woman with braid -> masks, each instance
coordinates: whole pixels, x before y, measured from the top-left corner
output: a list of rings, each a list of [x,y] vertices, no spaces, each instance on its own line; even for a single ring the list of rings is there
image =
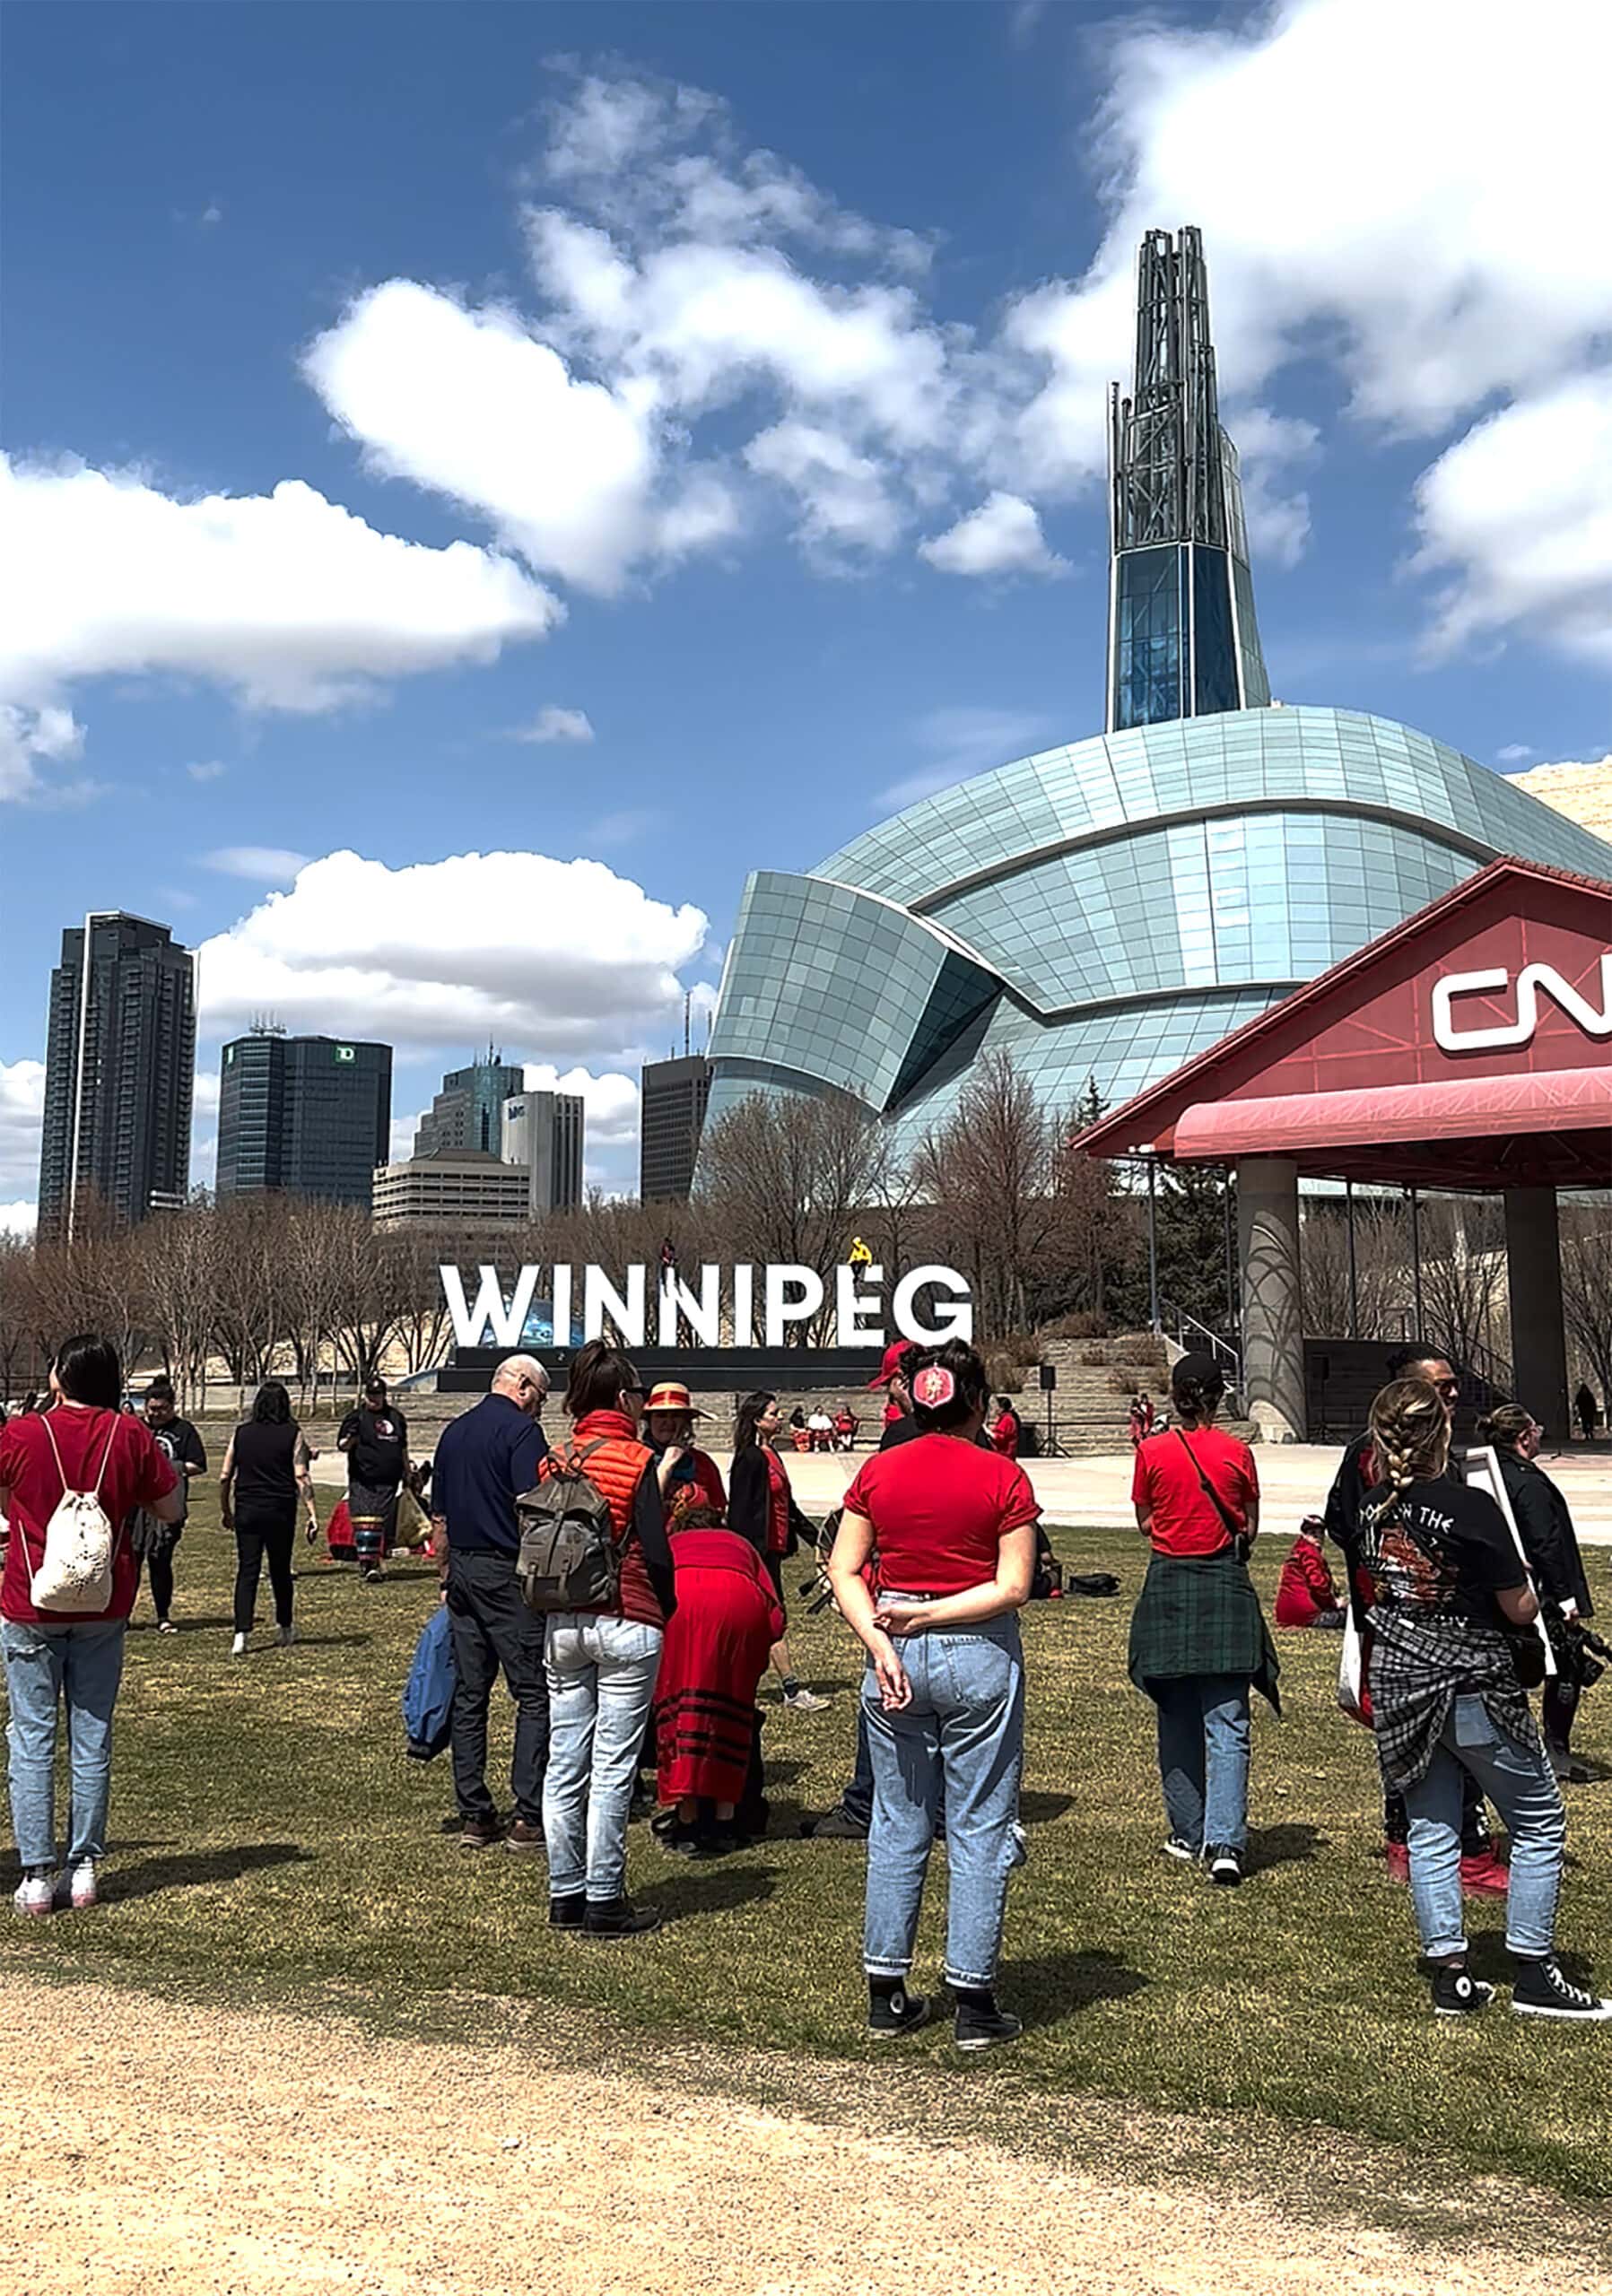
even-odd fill
[[[1534,1725],[1503,1628],[1531,1626],[1539,1606],[1500,1509],[1488,1496],[1449,1476],[1450,1422],[1436,1391],[1423,1379],[1393,1381],[1375,1397],[1370,1421],[1377,1481],[1362,1517],[1362,1562],[1372,1577],[1371,1683],[1374,1734],[1385,1785],[1403,1794],[1409,1814],[1410,1885],[1424,1956],[1432,1966],[1435,2013],[1452,2018],[1484,2010],[1494,1990],[1469,1973],[1460,1873],[1462,1778],[1469,1774],[1501,1811],[1512,1841],[1506,1936],[1513,1964],[1512,2009],[1520,2014],[1588,2022],[1612,2018],[1612,2007],[1568,1979],[1555,1955],[1555,1922],[1564,1856],[1565,1823],[1561,1796]]]

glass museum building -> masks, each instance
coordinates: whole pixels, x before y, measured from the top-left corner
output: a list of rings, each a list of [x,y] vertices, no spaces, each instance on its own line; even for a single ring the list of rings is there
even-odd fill
[[[760,869],[745,884],[713,1023],[707,1129],[750,1094],[848,1094],[891,1125],[901,1153],[950,1115],[978,1059],[1007,1051],[1050,1111],[1067,1112],[1091,1079],[1110,1106],[1148,1085],[1503,854],[1601,879],[1612,878],[1612,848],[1562,813],[1427,735],[1360,711],[1271,703],[1254,613],[1234,450],[1218,422],[1201,246],[1191,230],[1149,233],[1140,251],[1136,380],[1111,406],[1111,528],[1106,733],[983,772],[908,807],[802,874]]]

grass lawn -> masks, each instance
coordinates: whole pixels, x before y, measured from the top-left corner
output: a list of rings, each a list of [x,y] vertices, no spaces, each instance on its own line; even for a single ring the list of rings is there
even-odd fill
[[[611,2022],[804,2054],[862,2057],[865,2002],[858,1955],[863,1857],[857,1846],[800,1841],[797,1817],[834,1799],[852,1754],[852,1643],[832,1616],[795,1624],[795,1652],[808,1679],[838,1693],[825,1713],[797,1718],[765,1697],[775,1838],[743,1857],[695,1867],[664,1856],[635,1824],[630,1886],[667,1915],[657,1938],[608,1949],[549,1935],[542,1862],[461,1852],[440,1829],[453,1805],[446,1759],[424,1769],[405,1759],[397,1700],[414,1639],[434,1599],[434,1570],[404,1560],[373,1589],[302,1549],[298,1647],[229,1659],[228,1593],[234,1561],[210,1488],[200,1496],[178,1554],[179,1634],[158,1638],[143,1596],[119,1704],[110,1865],[96,1914],[3,1932],[4,1965],[289,2001],[334,1987],[392,2016],[455,1994],[554,1998]],[[1001,1989],[1028,2027],[1018,2048],[972,2070],[1024,2092],[1088,2090],[1181,2107],[1255,2108],[1548,2180],[1588,2196],[1612,2196],[1606,2120],[1612,2030],[1560,2031],[1494,2012],[1468,2026],[1434,2022],[1416,1968],[1408,1901],[1386,1878],[1379,1853],[1380,1795],[1370,1741],[1334,1710],[1335,1638],[1282,1637],[1285,1717],[1257,1708],[1250,1879],[1225,1893],[1163,1858],[1151,1712],[1124,1675],[1125,1632],[1141,1565],[1136,1541],[1063,1531],[1055,1540],[1067,1560],[1122,1575],[1120,1600],[1033,1605],[1025,1619],[1031,1689],[1025,1801],[1031,1861],[1014,1881]],[[1575,1789],[1562,1937],[1612,1987],[1611,1784]],[[1503,1906],[1486,1900],[1472,1914],[1478,1970],[1503,1977]],[[937,1860],[920,1946],[919,1983],[936,1970],[944,1865]],[[1590,1754],[1607,1750],[1612,1680],[1585,1701]],[[494,1786],[507,1779],[510,1705],[494,1703]],[[913,2079],[947,2050],[940,2030],[911,2043]],[[1257,1565],[1268,1598],[1280,1552],[1271,1539]]]

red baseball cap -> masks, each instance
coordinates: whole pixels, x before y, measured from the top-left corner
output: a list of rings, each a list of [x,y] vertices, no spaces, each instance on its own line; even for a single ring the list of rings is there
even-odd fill
[[[879,1370],[867,1384],[869,1388],[887,1387],[892,1379],[902,1371],[904,1363],[912,1344],[905,1340],[890,1344],[886,1349]]]

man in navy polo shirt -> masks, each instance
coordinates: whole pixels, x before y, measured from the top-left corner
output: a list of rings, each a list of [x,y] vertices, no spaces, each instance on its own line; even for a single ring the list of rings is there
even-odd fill
[[[549,1735],[548,1696],[544,1661],[545,1620],[527,1608],[515,1575],[519,1539],[514,1502],[535,1485],[548,1447],[537,1422],[549,1387],[546,1370],[533,1356],[515,1353],[497,1366],[487,1397],[444,1430],[433,1459],[431,1497],[457,1677],[451,1716],[451,1766],[465,1849],[482,1849],[503,1839],[510,1850],[532,1854],[543,1847],[541,1806]],[[501,1667],[518,1709],[511,1772],[514,1814],[506,1836],[485,1780],[488,1705]]]

